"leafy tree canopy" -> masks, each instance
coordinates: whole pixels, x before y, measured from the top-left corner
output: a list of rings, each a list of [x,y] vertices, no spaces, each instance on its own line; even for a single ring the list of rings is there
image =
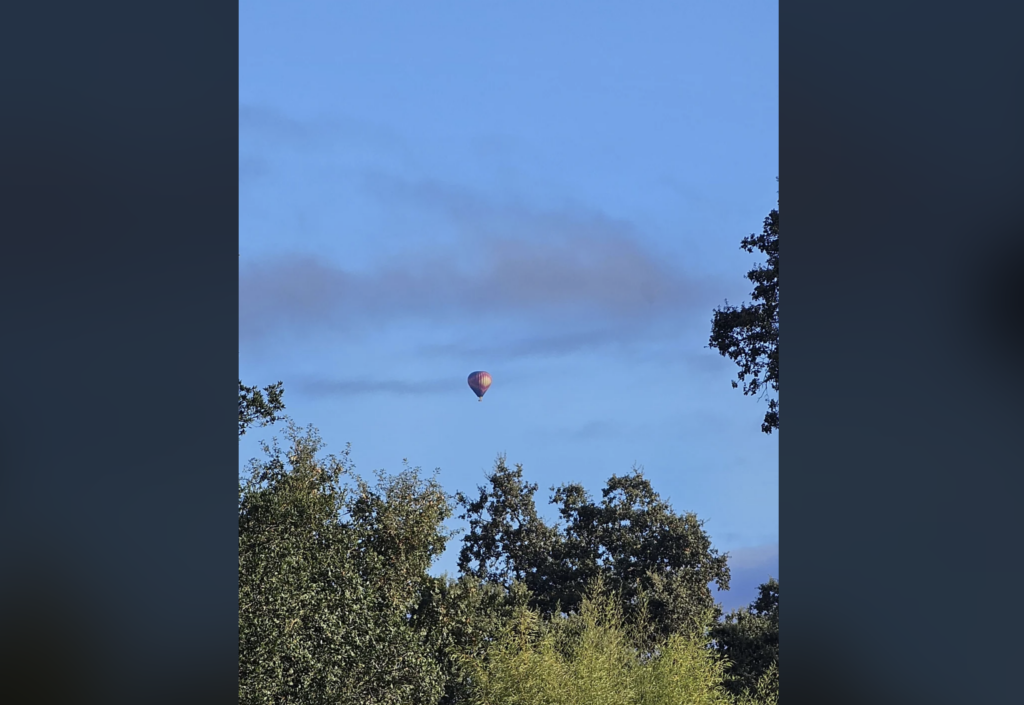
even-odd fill
[[[501,455],[474,500],[460,493],[456,499],[469,525],[460,554],[459,569],[465,575],[508,586],[514,581],[522,582],[531,592],[531,604],[547,615],[577,611],[589,585],[600,579],[622,597],[627,618],[632,618],[641,593],[648,594],[653,615],[661,635],[685,631],[697,633],[704,629],[703,614],[717,614],[710,583],[729,588],[727,557],[715,551],[701,521],[693,513],[678,514],[655,492],[640,470],[610,479],[596,502],[579,483],[552,489],[551,503],[557,505],[563,524],[550,527],[538,516],[534,500],[537,485],[525,482],[521,465],[511,469]]]
[[[521,608],[515,620],[510,620],[491,643],[485,659],[470,659],[466,667],[472,672],[471,703],[519,703],[565,705],[604,703],[611,705],[675,705],[682,702],[697,705],[726,705],[731,702],[723,686],[724,664],[698,642],[675,634],[659,641],[653,650],[638,649],[638,636],[641,641],[653,630],[643,619],[628,622],[621,613],[622,597],[608,591],[599,580],[582,599],[577,613],[545,620],[539,612]]]
[[[779,581],[772,578],[759,587],[759,595],[747,608],[731,612],[713,628],[712,634],[718,653],[731,662],[725,686],[733,693],[739,695],[745,692],[759,695],[759,700],[764,700],[765,689],[777,688],[779,648]]]
[[[253,461],[239,483],[239,702],[244,704],[333,703],[444,705],[507,702],[552,703],[725,703],[771,705],[778,701],[778,581],[769,580],[749,608],[720,617],[709,584],[728,588],[727,556],[718,554],[695,514],[675,512],[638,469],[609,479],[597,499],[576,483],[550,488],[560,522],[549,526],[537,513],[534,499],[538,486],[525,481],[522,466],[510,467],[502,455],[476,495],[454,497],[470,527],[462,541],[458,578],[430,576],[427,571],[453,535],[444,525],[455,507],[436,480],[407,465],[397,475],[378,472],[371,482],[356,474],[347,447],[340,456],[322,455],[323,443],[313,427],[303,430],[284,417],[288,444],[262,443],[265,458]]]
[[[714,311],[709,347],[735,362],[739,368],[737,376],[745,395],[768,396],[768,409],[762,423],[762,431],[769,434],[779,427],[779,403],[776,397],[779,390],[778,325],[779,300],[779,211],[776,207],[764,220],[762,234],[753,234],[742,240],[740,248],[751,254],[756,250],[766,256],[766,264],[759,264],[747,273],[746,278],[754,284],[751,304],[744,304],[738,308],[727,303]],[[739,387],[735,380],[732,387]]]
[[[239,437],[243,437],[249,428],[255,426],[265,427],[281,419],[285,406],[282,398],[284,393],[283,383],[279,382],[265,387],[261,390],[256,386],[246,386],[239,379]]]
[[[323,443],[312,427],[304,433],[289,422],[287,434],[292,446],[287,454],[275,444],[263,444],[267,460],[253,462],[248,478],[239,487],[239,703],[315,703],[434,704],[444,689],[444,675],[425,634],[410,619],[428,575],[424,572],[450,536],[442,524],[451,512],[447,497],[433,479],[423,479],[415,468],[390,477],[380,472],[373,486],[355,474],[347,455],[317,457]]]

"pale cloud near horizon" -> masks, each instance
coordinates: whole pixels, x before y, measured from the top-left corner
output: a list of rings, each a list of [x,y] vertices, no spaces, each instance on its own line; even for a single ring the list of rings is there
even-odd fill
[[[779,544],[776,542],[729,550],[728,564],[731,572],[730,591],[715,590],[716,599],[721,602],[726,611],[746,607],[757,598],[758,586],[768,581],[769,576],[779,580]]]
[[[778,543],[770,543],[760,545],[730,550],[730,564],[739,567],[754,567],[768,564],[778,560],[779,552],[779,547]]]

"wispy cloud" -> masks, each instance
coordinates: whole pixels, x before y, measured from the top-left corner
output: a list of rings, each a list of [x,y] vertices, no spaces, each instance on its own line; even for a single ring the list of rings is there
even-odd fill
[[[262,158],[250,155],[241,155],[239,159],[239,180],[243,183],[251,181],[269,174],[269,164]]]
[[[588,205],[566,200],[553,204],[528,203],[516,198],[499,199],[489,198],[469,188],[436,179],[404,179],[377,171],[366,171],[362,183],[366,194],[393,207],[418,209],[443,215],[463,233],[469,244],[483,237],[538,242],[576,242],[583,240],[589,243],[618,241],[639,242],[642,235],[629,220],[613,217]]]
[[[747,547],[729,551],[729,565],[731,574],[730,591],[716,591],[716,597],[722,604],[726,611],[745,607],[756,599],[758,587],[772,577],[779,579],[779,547],[778,542],[751,547]]]
[[[579,209],[544,210],[517,204],[495,204],[471,192],[429,182],[411,183],[377,179],[372,189],[381,196],[440,210],[458,227],[461,239],[456,244],[379,260],[371,269],[352,270],[328,261],[298,256],[244,265],[240,283],[240,337],[251,341],[286,326],[299,330],[331,325],[354,327],[368,323],[378,328],[401,320],[434,323],[454,323],[474,329],[499,328],[506,334],[494,342],[513,355],[535,354],[539,350],[564,352],[624,339],[652,323],[706,311],[715,299],[714,289],[700,274],[682,271],[645,246],[631,224]]]
[[[730,566],[741,569],[752,568],[757,568],[777,563],[779,555],[779,544],[771,543],[750,547],[745,547],[729,551],[730,555]]]
[[[352,396],[370,394],[387,393],[399,395],[417,395],[434,394],[461,388],[459,384],[461,380],[445,379],[414,381],[387,379],[381,380],[359,379],[342,380],[320,379],[298,380],[296,386],[298,391],[308,396],[321,397]]]
[[[316,130],[309,124],[292,118],[272,108],[254,105],[239,105],[239,132],[244,136],[270,138],[281,144],[296,147],[314,146],[316,136],[324,134],[322,130]]]
[[[346,164],[358,171],[368,164],[385,163],[402,169],[415,161],[409,144],[398,134],[385,126],[339,115],[298,119],[281,110],[262,105],[239,105],[239,183],[245,188],[259,178],[287,178],[294,183],[297,178],[323,178],[322,172],[314,170],[314,165],[326,159],[336,168],[344,169]]]
[[[535,357],[557,356],[572,353],[612,349],[622,351],[633,348],[637,342],[627,333],[640,326],[630,326],[629,321],[613,321],[602,327],[562,333],[558,332],[531,334],[519,338],[502,336],[493,341],[482,343],[470,340],[439,344],[426,345],[421,348],[421,353],[427,355],[468,359],[485,359],[497,361]]]
[[[582,426],[571,431],[566,435],[575,440],[596,440],[609,439],[619,436],[622,431],[621,425],[607,420],[598,420],[587,423]]]
[[[266,147],[284,147],[299,151],[318,151],[328,148],[354,142],[363,143],[369,142],[378,147],[403,149],[406,144],[396,133],[381,125],[343,116],[335,115],[313,119],[298,119],[279,109],[263,105],[239,104],[239,136],[247,140],[257,140]]]

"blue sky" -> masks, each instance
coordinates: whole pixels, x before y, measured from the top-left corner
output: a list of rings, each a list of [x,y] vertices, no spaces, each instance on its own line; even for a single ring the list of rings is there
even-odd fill
[[[332,450],[351,442],[358,470],[399,470],[403,459],[429,470],[439,467],[446,490],[473,490],[501,452],[541,486],[541,502],[552,484],[579,480],[596,494],[610,475],[638,465],[676,509],[698,512],[718,549],[733,553],[734,590],[720,596],[727,607],[746,604],[769,573],[778,577],[778,437],[760,433],[764,406],[731,388],[735,367],[706,347],[713,307],[747,300],[751,286],[742,276],[757,259],[737,247],[776,205],[778,164],[778,12],[776,2],[563,2],[246,2],[240,5],[240,377],[249,385],[284,380],[288,411],[300,424],[315,423]],[[469,372],[490,371],[494,384],[480,404],[465,382]],[[242,464],[256,453],[257,433],[240,444]],[[454,571],[456,543],[435,569]]]

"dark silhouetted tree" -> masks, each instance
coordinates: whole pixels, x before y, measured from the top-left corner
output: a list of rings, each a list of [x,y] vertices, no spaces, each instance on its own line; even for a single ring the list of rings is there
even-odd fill
[[[710,586],[713,582],[727,590],[729,579],[727,556],[718,554],[694,513],[679,515],[655,492],[640,471],[608,480],[601,502],[595,502],[580,484],[569,484],[553,490],[552,503],[557,505],[565,527],[549,527],[537,514],[533,498],[538,486],[524,482],[521,465],[510,469],[502,456],[473,501],[461,494],[456,496],[471,527],[464,537],[458,566],[463,574],[509,587],[518,580],[532,592],[531,605],[546,616],[577,611],[589,586],[599,579],[624,600],[623,609],[627,619],[632,619],[642,593],[648,597],[652,623],[658,625],[660,635],[685,632],[702,633],[709,625],[703,623],[706,614],[718,615]]]
[[[521,464],[510,469],[504,456],[498,456],[494,471],[486,476],[488,484],[479,488],[477,497],[471,500],[461,492],[456,494],[456,502],[465,510],[460,518],[469,522],[469,529],[464,537],[458,563],[461,572],[477,579],[509,586],[515,581],[523,582],[533,594],[544,593],[553,553],[557,552],[560,539],[556,530],[546,525],[537,513],[534,498],[538,485],[524,482]]]
[[[713,582],[721,589],[728,589],[730,574],[726,556],[714,549],[701,521],[693,512],[678,514],[663,500],[640,470],[635,468],[629,475],[611,477],[603,490],[600,502],[595,502],[580,484],[568,484],[556,489],[553,498],[565,523],[560,582],[564,587],[558,595],[564,608],[575,609],[583,595],[579,590],[599,576],[607,588],[622,596],[625,618],[633,620],[645,595],[651,624],[657,627],[657,638],[672,634],[701,635],[707,630],[706,616],[716,618],[720,614],[710,586]]]
[[[239,437],[243,437],[249,428],[255,426],[264,427],[282,419],[281,413],[286,409],[282,399],[284,393],[282,381],[266,386],[262,391],[256,386],[248,387],[239,380]]]
[[[762,431],[769,434],[779,427],[779,404],[777,396],[779,390],[778,325],[779,299],[779,210],[774,208],[764,220],[762,234],[750,236],[742,240],[740,248],[751,254],[756,250],[766,256],[766,264],[759,264],[747,273],[746,278],[754,284],[751,304],[744,304],[738,308],[727,303],[714,311],[709,346],[738,364],[738,382],[742,383],[744,395],[757,395],[761,398],[768,397],[768,408],[762,424]],[[739,386],[736,380],[732,382],[734,388]]]
[[[772,578],[759,587],[759,595],[747,608],[730,612],[711,632],[717,651],[731,662],[726,679],[726,687],[735,694],[764,692],[766,688],[777,690],[779,647],[779,581]]]

